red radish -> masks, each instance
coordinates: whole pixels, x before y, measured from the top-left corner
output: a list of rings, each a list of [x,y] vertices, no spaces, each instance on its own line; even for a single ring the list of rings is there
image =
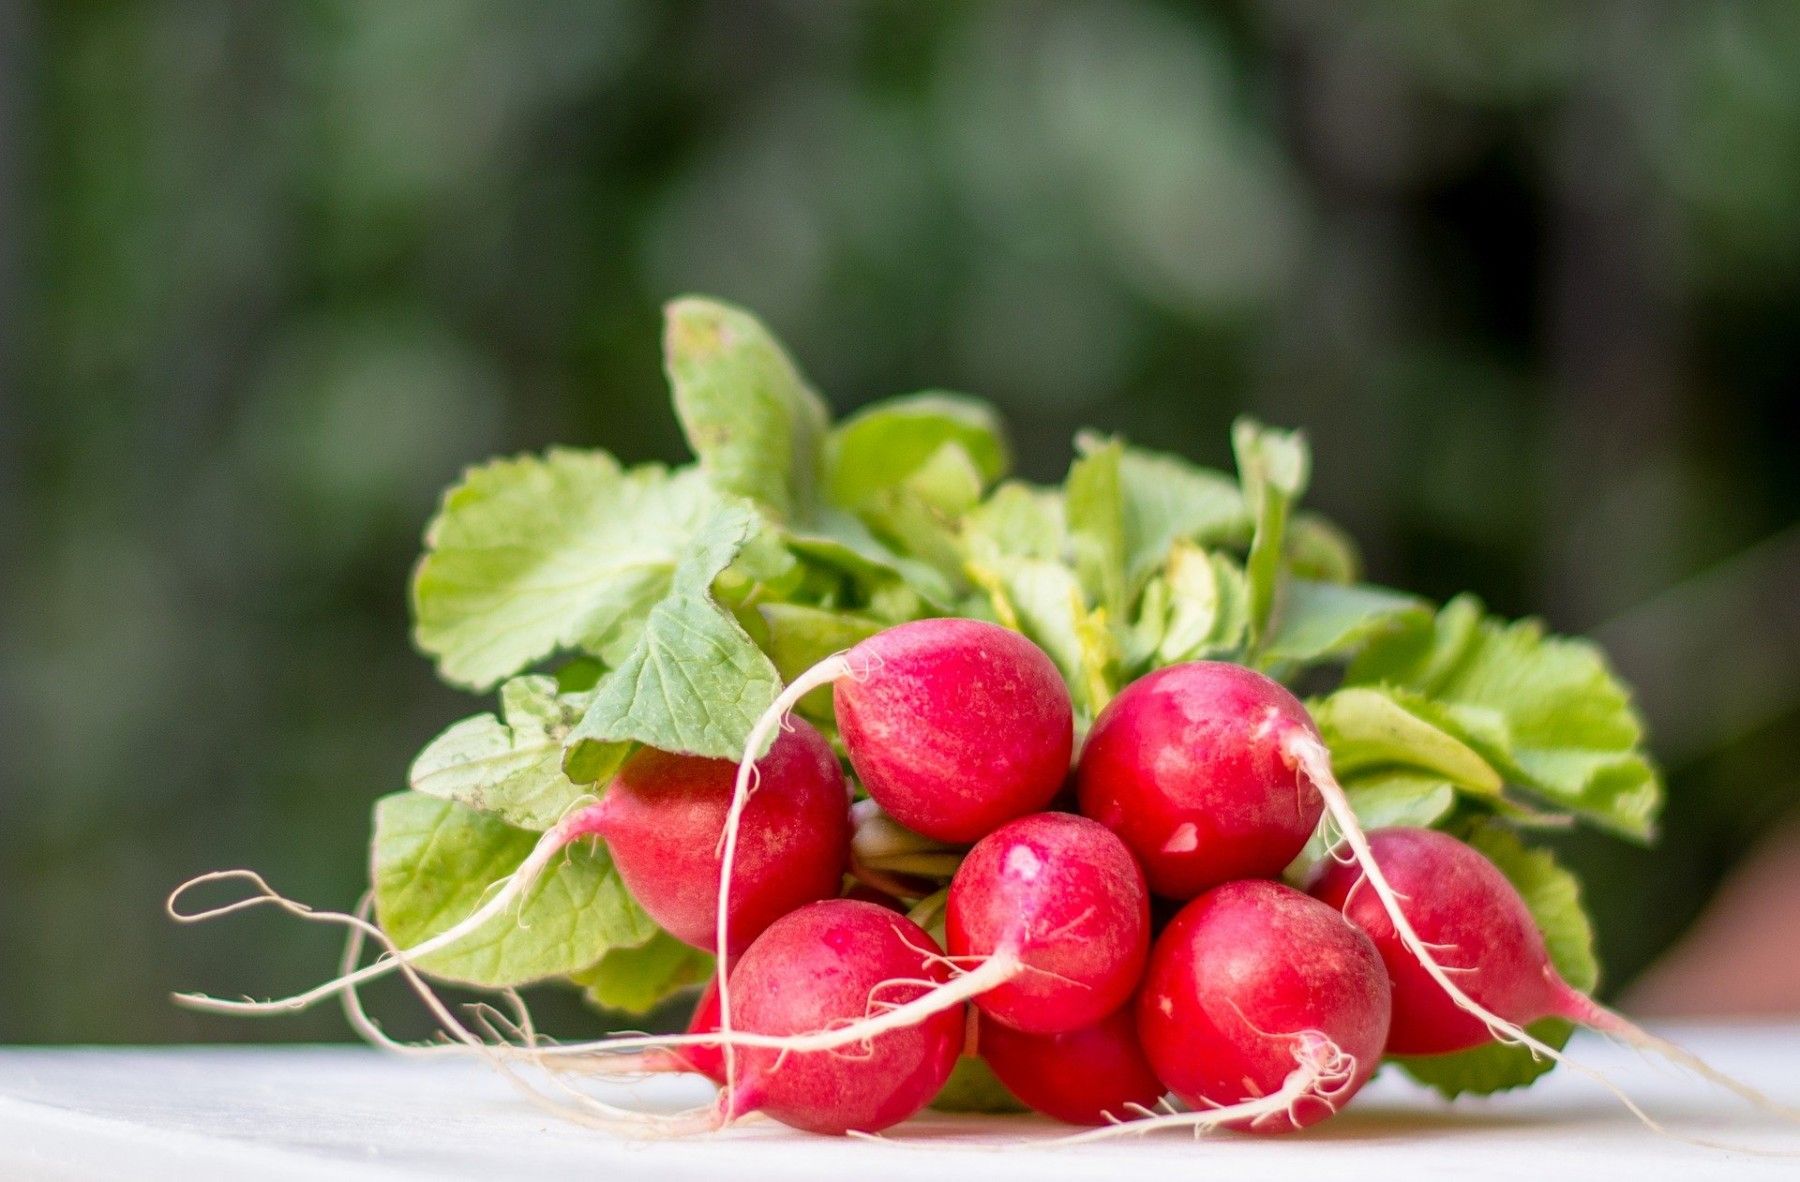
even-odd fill
[[[1166,1091],[1151,1069],[1138,1040],[1133,1008],[1129,1003],[1092,1026],[1053,1035],[1027,1034],[983,1017],[977,1035],[977,1048],[1000,1081],[1023,1102],[1036,1111],[1067,1123],[1099,1125],[1146,1115]]]
[[[891,1005],[904,1005],[950,978],[937,943],[918,925],[880,906],[851,900],[831,900],[806,906],[776,922],[744,953],[731,973],[731,985],[738,997],[740,1030],[748,1034],[783,1036],[828,1029]],[[962,1048],[965,1020],[960,1006],[940,1011],[868,1040],[853,1053],[825,1050],[799,1052],[755,1047],[738,1049],[737,1076],[720,1100],[728,1120],[755,1109],[795,1127],[821,1133],[874,1132],[904,1120],[922,1109],[946,1082]]]
[[[1122,1005],[1135,988],[1147,954],[1149,938],[1148,896],[1141,871],[1124,843],[1101,825],[1071,813],[1039,813],[1010,822],[976,844],[959,867],[948,892],[945,939],[954,961],[1013,965],[1016,969],[973,1001],[986,1015],[1021,1030],[1052,1034],[1091,1025]]]
[[[1553,1016],[1591,1027],[1638,1047],[1652,1050],[1760,1106],[1788,1111],[1761,1093],[1717,1071],[1686,1050],[1649,1033],[1570,986],[1558,975],[1528,905],[1504,874],[1479,851],[1447,834],[1421,828],[1390,828],[1369,833],[1355,863],[1326,862],[1310,888],[1316,897],[1339,910],[1372,938],[1393,985],[1393,1021],[1386,1050],[1397,1055],[1430,1055],[1461,1051],[1498,1039],[1521,1044],[1560,1062],[1564,1056],[1527,1033],[1524,1026]]]
[[[1317,733],[1301,702],[1276,682],[1246,667],[1219,662],[1193,662],[1157,670],[1126,687],[1099,715],[1086,741],[1076,774],[1081,811],[1119,833],[1142,861],[1154,892],[1185,899],[1226,880],[1277,876],[1300,851],[1316,828],[1323,807],[1318,794],[1299,782],[1287,741],[1295,736],[1318,743]]]
[[[1181,1123],[1275,1132],[1306,1127],[1333,1115],[1377,1069],[1388,1033],[1391,993],[1382,961],[1368,937],[1334,910],[1285,885],[1268,881],[1240,881],[1216,887],[1187,905],[1157,940],[1138,1002],[1138,1033],[1154,1073],[1194,1112],[1142,1122],[1146,1125]]]
[[[720,860],[715,850],[730,810],[737,766],[732,761],[674,754],[645,747],[625,762],[599,803],[586,811],[593,829],[604,838],[621,878],[635,900],[670,934],[690,945],[716,951]],[[779,735],[759,764],[761,786],[743,811],[731,890],[731,951],[741,951],[772,922],[801,905],[838,895],[849,858],[849,788],[828,741],[810,724],[796,719],[792,729]]]
[[[1368,833],[1368,843],[1416,932],[1429,942],[1446,971],[1462,975],[1460,986],[1478,1004],[1520,1027],[1553,1015],[1584,1022],[1593,1004],[1561,980],[1550,961],[1544,940],[1523,899],[1494,864],[1457,838],[1429,829],[1393,828]],[[1394,990],[1394,1017],[1386,1050],[1392,1055],[1431,1055],[1465,1050],[1494,1039],[1486,1023],[1458,1005],[1407,950],[1357,864],[1326,860],[1310,887],[1312,895],[1342,912],[1373,939],[1384,960]]]
[[[868,795],[903,826],[925,836],[946,842],[971,843],[1006,821],[1044,808],[1059,790],[1068,772],[1073,740],[1073,710],[1067,689],[1051,658],[1024,636],[994,624],[968,619],[928,619],[895,626],[858,644],[842,658],[864,674],[836,682],[834,712],[850,760]]]

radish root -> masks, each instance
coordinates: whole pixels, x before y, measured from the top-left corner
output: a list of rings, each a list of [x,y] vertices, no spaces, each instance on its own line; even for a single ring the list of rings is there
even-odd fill
[[[1736,1096],[1753,1106],[1795,1121],[1800,1121],[1800,1110],[1776,1100],[1755,1088],[1715,1068],[1682,1046],[1649,1032],[1620,1014],[1594,1001],[1572,988],[1565,987],[1563,999],[1567,1017],[1637,1049],[1650,1052]]]
[[[565,1119],[625,1136],[659,1138],[683,1136],[717,1129],[723,1122],[717,1105],[670,1114],[648,1113],[612,1105],[572,1088],[547,1072],[551,1083],[568,1097],[564,1101],[546,1094],[515,1070],[511,1061],[521,1056],[535,1063],[535,1057],[501,1040],[499,1046],[468,1029],[383,931],[366,917],[371,900],[365,895],[355,914],[316,910],[277,894],[253,871],[234,871],[225,876],[251,881],[258,893],[203,915],[244,909],[268,903],[305,920],[350,928],[344,959],[346,969],[356,964],[366,940],[373,940],[386,949],[384,963],[396,968],[453,1042],[440,1045],[411,1045],[392,1039],[367,1015],[355,993],[356,982],[343,986],[346,1012],[357,1031],[376,1045],[408,1055],[450,1053],[480,1056],[529,1102]],[[520,1024],[529,1031],[528,1017]],[[483,1019],[491,1035],[494,1027]]]
[[[592,833],[593,816],[591,806],[573,810],[542,836],[525,859],[510,875],[499,881],[486,901],[458,923],[410,948],[401,949],[383,937],[388,951],[377,960],[303,992],[283,998],[268,1000],[218,998],[199,993],[177,993],[173,999],[187,1008],[208,1012],[259,1014],[298,1012],[320,1001],[452,947],[522,901],[559,854],[572,842]],[[356,918],[339,912],[321,912],[275,892],[261,875],[246,868],[205,873],[179,885],[165,901],[165,911],[172,919],[185,924],[202,922],[265,904],[273,904],[294,915],[338,923]],[[181,910],[181,902],[190,891],[204,885],[224,881],[246,882],[252,887],[252,894],[225,904],[192,912]]]
[[[622,1051],[689,1046],[720,1047],[728,1052],[734,1048],[756,1048],[792,1053],[828,1052],[869,1042],[880,1035],[917,1025],[929,1016],[965,1002],[1027,971],[1014,955],[1002,952],[988,958],[983,964],[945,983],[934,984],[929,993],[900,1004],[876,1001],[871,993],[871,1015],[810,1033],[777,1035],[735,1030],[688,1034],[617,1036],[591,1042],[549,1045],[536,1052],[545,1057],[607,1055]],[[912,982],[884,982],[875,989],[891,984],[908,984]]]

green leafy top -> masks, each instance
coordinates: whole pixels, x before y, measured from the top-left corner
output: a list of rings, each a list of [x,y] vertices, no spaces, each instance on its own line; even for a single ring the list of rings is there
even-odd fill
[[[1466,595],[1450,602],[1432,619],[1414,618],[1368,645],[1349,667],[1344,684],[1383,692],[1418,711],[1420,701],[1434,706],[1431,723],[1478,753],[1508,784],[1621,834],[1643,841],[1652,836],[1662,793],[1659,777],[1642,750],[1643,728],[1626,691],[1610,671],[1598,649],[1584,641],[1547,636],[1536,621],[1506,623],[1484,615],[1478,602]]]
[[[719,495],[697,471],[672,473],[656,464],[626,471],[607,453],[553,449],[544,456],[501,459],[473,469],[445,495],[441,509],[426,530],[426,552],[413,578],[414,636],[420,648],[437,659],[440,674],[450,683],[483,690],[559,651],[581,650],[611,663],[630,649],[651,607],[667,593],[676,567],[719,502]]]
[[[666,309],[665,362],[677,415],[702,470],[719,491],[747,497],[783,520],[802,518],[814,503],[828,412],[779,344],[759,321],[740,309],[707,299],[685,298],[671,302]]]
[[[826,446],[826,488],[831,501],[844,509],[857,510],[902,485],[949,447],[965,455],[983,487],[995,483],[1009,468],[1009,449],[998,417],[988,404],[962,396],[939,392],[928,392],[886,400],[852,416],[830,433]]]
[[[555,679],[527,675],[507,682],[500,690],[500,714],[483,713],[458,722],[430,742],[413,763],[408,782],[414,790],[492,813],[510,824],[539,832],[552,826],[584,793],[562,773],[565,740],[588,706],[589,694],[558,694]]]
[[[412,586],[416,639],[449,682],[482,691],[500,685],[499,709],[460,721],[428,744],[412,766],[412,792],[385,800],[378,811],[376,874],[381,919],[401,942],[449,922],[566,810],[598,792],[636,745],[733,759],[783,679],[891,624],[928,615],[978,615],[1024,632],[1047,651],[1068,683],[1083,728],[1125,683],[1157,667],[1193,659],[1237,660],[1293,684],[1336,687],[1310,704],[1353,805],[1369,824],[1424,824],[1468,831],[1526,888],[1553,943],[1586,946],[1571,879],[1504,829],[1561,813],[1640,839],[1651,835],[1662,793],[1628,697],[1593,646],[1490,617],[1466,596],[1438,610],[1413,595],[1361,582],[1356,548],[1337,526],[1301,506],[1312,462],[1304,436],[1241,419],[1231,432],[1237,478],[1111,438],[1082,434],[1064,484],[1047,488],[1007,478],[1011,450],[992,408],[965,396],[929,391],[870,404],[838,425],[775,337],[744,310],[689,297],[669,304],[663,346],[677,417],[697,459],[685,468],[624,467],[604,452],[556,449],[475,467],[443,498]],[[574,979],[597,1005],[641,1011],[707,972],[705,962],[650,925],[612,876],[603,851],[581,850],[532,901],[533,927],[430,964],[441,975],[498,986],[555,974]],[[1476,1058],[1447,1079],[1455,1088],[1503,1087],[1518,1065]],[[831,694],[821,691],[800,706],[831,735]]]
[[[674,577],[669,594],[648,613],[632,651],[600,680],[584,715],[567,737],[572,759],[566,764],[575,774],[591,757],[588,747],[635,743],[705,756],[735,758],[741,755],[752,725],[780,691],[779,678],[770,659],[756,646],[736,619],[712,598],[711,584],[747,541],[755,523],[748,511],[734,507],[720,510],[696,535],[694,546]]]

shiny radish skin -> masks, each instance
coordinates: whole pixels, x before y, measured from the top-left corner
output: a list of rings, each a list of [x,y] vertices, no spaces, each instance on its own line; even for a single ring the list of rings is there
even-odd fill
[[[1315,1124],[1341,1108],[1377,1069],[1388,1035],[1391,992],[1384,964],[1369,937],[1334,909],[1279,882],[1252,880],[1220,885],[1189,903],[1162,934],[1153,949],[1138,1003],[1138,1034],[1157,1077],[1192,1110],[1237,1104],[1278,1092],[1315,1045],[1330,1045],[1340,1060],[1339,1073],[1311,1088],[1296,1102],[1248,1126],[1247,1131],[1282,1132]]]
[[[1167,1090],[1153,1071],[1141,1047],[1136,1030],[1135,1007],[1128,1003],[1094,1025],[1056,1035],[1027,1034],[983,1017],[977,1036],[977,1049],[1001,1082],[1021,1101],[1039,1113],[1067,1123],[1096,1126],[1136,1118],[1156,1105]]]
[[[1087,818],[1065,813],[1037,813],[1008,823],[975,844],[949,885],[946,914],[946,944],[960,966],[998,958],[1017,962],[1019,972],[973,999],[984,1016],[1031,1033],[1059,1033],[1093,1025],[1126,1002],[1140,978],[1149,947],[1149,898],[1142,871],[1124,843],[1108,829]]]
[[[734,1028],[740,1032],[774,1035],[800,1034],[833,1027],[919,996],[951,976],[936,941],[909,920],[873,903],[840,899],[808,904],[775,923],[738,959],[730,977]],[[856,1046],[807,1052],[747,1047],[736,1050],[735,1086],[723,1098],[729,1118],[757,1110],[793,1127],[824,1134],[879,1131],[915,1115],[939,1092],[951,1073],[965,1040],[964,1008],[959,1005]]]
[[[645,748],[628,758],[591,814],[591,826],[604,838],[623,882],[635,900],[670,934],[692,946],[715,952],[721,864],[717,849],[733,794],[736,763]],[[729,921],[732,952],[741,951],[773,922],[801,905],[838,895],[847,866],[851,833],[848,784],[827,740],[809,723],[795,718],[791,730],[781,733],[757,765],[758,787],[743,808],[730,893]]]
[[[970,619],[934,618],[897,625],[861,642],[845,656],[853,673],[834,682],[835,718],[852,765],[869,795],[902,825],[929,838],[959,844],[973,842],[1009,820],[1043,809],[1059,791],[1069,771],[1073,742],[1073,708],[1066,685],[1050,657],[1024,636],[995,624]]]
[[[1075,776],[1081,811],[1118,833],[1137,854],[1155,893],[1184,900],[1225,881],[1276,876],[1298,855],[1318,824],[1324,806],[1318,792],[1298,773],[1285,741],[1297,732],[1317,738],[1316,728],[1300,701],[1274,680],[1241,665],[1203,661],[1165,667],[1130,684],[1100,713],[1086,741]]]
[[[1476,849],[1447,834],[1423,828],[1390,828],[1370,832],[1367,839],[1376,861],[1403,902],[1404,915],[1468,996],[1488,1010],[1522,1027],[1551,1016],[1592,1022],[1593,1004],[1562,980],[1554,969],[1543,937],[1523,898],[1499,869]],[[1356,865],[1327,860],[1309,887],[1310,894],[1341,912],[1371,937],[1385,964],[1393,988],[1393,1018],[1386,1049],[1390,1054],[1418,1056],[1458,1052],[1488,1043],[1495,1037],[1486,1022],[1457,1004],[1403,945],[1392,921]]]

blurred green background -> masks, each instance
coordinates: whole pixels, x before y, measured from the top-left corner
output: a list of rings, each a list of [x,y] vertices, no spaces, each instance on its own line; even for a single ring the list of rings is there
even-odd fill
[[[1601,637],[1636,684],[1673,782],[1665,843],[1654,854],[1579,835],[1560,842],[1589,881],[1612,985],[1623,985],[1683,930],[1730,867],[1800,801],[1793,737],[1800,698],[1800,4],[1527,2],[711,3],[433,0],[0,4],[0,1030],[0,1041],[343,1038],[334,1012],[263,1024],[185,1014],[166,1002],[173,987],[276,992],[321,977],[335,937],[273,916],[177,930],[158,911],[172,884],[204,868],[253,864],[292,896],[345,907],[361,890],[369,803],[398,786],[418,745],[477,704],[439,687],[407,641],[404,583],[437,492],[469,461],[557,441],[605,445],[629,460],[681,457],[658,360],[658,304],[683,290],[726,296],[764,315],[840,412],[887,393],[940,385],[994,398],[1009,416],[1027,475],[1058,479],[1081,424],[1226,466],[1228,421],[1241,410],[1310,430],[1318,460],[1313,503],[1353,528],[1377,579],[1440,596],[1474,588],[1498,610]]]

